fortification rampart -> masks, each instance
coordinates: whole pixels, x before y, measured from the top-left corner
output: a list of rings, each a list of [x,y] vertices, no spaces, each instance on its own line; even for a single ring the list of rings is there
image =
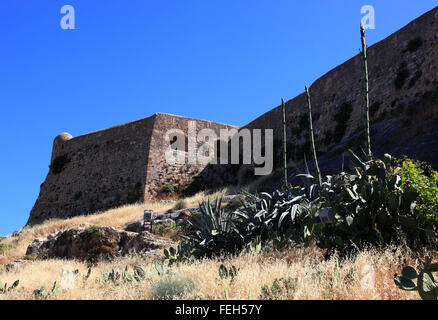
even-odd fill
[[[203,170],[205,166],[201,163],[167,165],[165,157],[165,152],[169,145],[165,140],[165,133],[172,128],[188,132],[188,123],[192,120],[196,125],[196,135],[202,128],[211,128],[218,136],[221,128],[235,128],[235,127],[206,121],[164,114],[156,114],[150,117],[73,138],[70,134],[64,133],[56,137],[54,141],[50,168],[45,181],[41,186],[40,194],[31,212],[28,224],[35,224],[51,218],[64,218],[92,213],[126,204],[154,199],[166,184],[174,184],[184,185],[189,184],[197,174]],[[198,141],[195,147],[200,147]]]
[[[164,185],[189,185],[195,180],[205,187],[212,184],[217,186],[227,182],[248,181],[240,178],[242,172],[251,173],[245,165],[237,172],[233,166],[206,166],[199,163],[171,165],[165,159],[165,151],[168,146],[164,139],[164,133],[171,128],[176,128],[188,133],[188,121],[196,121],[196,132],[204,128],[211,128],[219,135],[219,129],[236,127],[205,121],[163,114],[157,114],[147,118],[74,138],[65,133],[58,136],[54,142],[51,167],[30,216],[28,224],[35,224],[51,218],[61,218],[92,213],[129,203],[156,199]],[[397,156],[406,155],[427,161],[438,167],[438,6],[382,41],[368,48],[372,131],[372,149],[377,156],[387,152]],[[337,170],[341,167],[341,154],[349,147],[359,147],[361,143],[362,123],[363,79],[361,55],[357,55],[329,72],[315,82],[310,88],[313,109],[314,127],[320,163],[324,171]],[[287,123],[288,156],[290,160],[300,161],[309,150],[305,98],[302,94],[286,103]],[[279,106],[261,116],[244,128],[274,129],[274,160],[281,159],[281,107]]]
[[[438,135],[437,111],[438,105],[438,6],[412,22],[387,38],[368,48],[369,86],[371,113],[373,151],[378,155],[384,152],[392,153],[396,156],[408,155],[438,165],[437,155]],[[364,93],[362,56],[359,54],[330,71],[312,84],[310,90],[317,150],[321,156],[329,150],[332,156],[339,155],[336,161],[337,170],[340,166],[340,153],[348,147],[355,147],[361,144],[361,136],[363,125],[363,110]],[[307,105],[304,93],[286,102],[287,140],[290,160],[302,161],[304,154],[308,152],[308,135],[306,115]],[[282,121],[281,106],[278,106],[247,125],[246,128],[274,128],[276,158],[281,159]],[[360,43],[358,27],[358,48]],[[330,161],[325,162],[330,165]]]

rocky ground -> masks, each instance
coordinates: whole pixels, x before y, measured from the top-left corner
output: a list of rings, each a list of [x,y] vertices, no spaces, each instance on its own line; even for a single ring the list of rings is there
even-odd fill
[[[27,247],[25,259],[16,259],[5,266],[6,271],[12,270],[33,260],[58,259],[65,259],[92,262],[108,260],[133,254],[137,254],[147,258],[157,259],[163,256],[163,249],[177,245],[177,241],[152,233],[151,224],[139,217],[120,226],[98,226],[87,223],[81,223],[78,227],[66,229],[54,232],[44,237],[35,238]],[[196,207],[191,209],[169,210],[158,214],[152,224],[156,226],[162,224],[184,226],[188,225],[188,218],[199,211]],[[233,200],[237,200],[238,196],[232,195],[223,197],[223,202],[225,206],[229,205]],[[11,237],[19,237],[22,231],[17,231]]]

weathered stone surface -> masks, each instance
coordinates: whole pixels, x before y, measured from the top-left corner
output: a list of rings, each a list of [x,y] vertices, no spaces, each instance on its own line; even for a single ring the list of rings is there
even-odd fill
[[[378,105],[371,117],[371,147],[375,156],[381,157],[385,152],[397,157],[405,155],[428,162],[438,168],[437,148],[438,142],[438,42],[436,36],[438,29],[438,7],[423,15],[392,35],[368,48],[369,92],[371,108]],[[363,86],[362,56],[359,54],[330,71],[314,82],[309,89],[311,95],[316,145],[320,167],[324,173],[332,173],[341,169],[343,152],[349,147],[361,154],[359,136],[363,131],[363,103],[364,99]],[[304,153],[303,149],[308,139],[307,127],[299,131],[300,117],[306,113],[306,99],[304,93],[286,102],[287,141],[291,160],[302,161]],[[274,145],[282,142],[282,110],[280,105],[243,127],[250,129],[254,128],[274,130]],[[329,134],[333,137],[336,125],[335,116],[344,102],[351,102],[352,112],[343,137],[340,142],[325,140]],[[407,76],[401,88],[396,87],[395,82],[403,65],[407,72]],[[415,49],[409,49],[409,43],[420,39],[422,45]],[[282,159],[282,147],[274,148],[274,158]],[[290,181],[294,179],[295,171],[290,169]],[[310,160],[308,166],[313,166]]]
[[[133,221],[132,221],[127,224],[126,224],[124,229],[127,231],[136,232],[138,233],[143,231],[144,229],[144,221],[141,219],[137,219]]]
[[[43,244],[49,240],[46,238],[36,238],[28,247],[26,253],[26,255],[34,255],[38,253],[38,251]]]
[[[173,128],[182,130],[187,138],[189,123],[193,122],[196,132],[206,128],[211,128],[219,137],[220,129],[230,129],[238,127],[166,114],[158,113],[150,117],[73,138],[67,134],[62,134],[55,138],[52,151],[52,164],[57,158],[63,161],[62,171],[56,174],[50,169],[41,188],[39,196],[30,214],[27,225],[34,225],[51,218],[66,218],[79,215],[85,215],[131,203],[142,202],[155,199],[166,185],[185,185],[190,184],[195,176],[206,167],[202,164],[168,164],[165,158],[165,152],[169,145],[165,140],[165,136],[168,130]],[[198,147],[203,144],[198,141]]]
[[[5,271],[7,272],[11,272],[16,271],[24,265],[30,261],[27,261],[22,259],[18,259],[13,261],[5,265]]]
[[[30,244],[26,252],[39,258],[58,258],[88,260],[96,260],[107,259],[119,255],[124,255],[130,253],[146,253],[152,250],[157,250],[173,244],[171,240],[152,235],[148,232],[144,231],[140,233],[131,232],[112,227],[92,227],[82,230],[72,229],[55,233],[50,235],[46,238],[39,238]]]
[[[124,245],[122,251],[122,255],[124,255],[135,252],[135,253],[142,252],[149,252],[147,251],[162,249],[171,245],[173,242],[168,239],[164,238],[159,238],[153,235],[146,231],[140,233]]]

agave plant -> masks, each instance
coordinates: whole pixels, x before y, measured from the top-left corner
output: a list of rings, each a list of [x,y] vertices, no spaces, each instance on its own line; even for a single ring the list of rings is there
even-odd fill
[[[240,234],[234,223],[232,213],[226,213],[222,206],[222,199],[217,199],[213,204],[210,200],[200,203],[199,206],[200,214],[191,216],[188,221],[191,226],[196,230],[193,236],[181,236],[185,239],[192,242],[200,255],[210,255],[222,251],[229,252],[234,252],[243,246],[244,242],[244,238]]]

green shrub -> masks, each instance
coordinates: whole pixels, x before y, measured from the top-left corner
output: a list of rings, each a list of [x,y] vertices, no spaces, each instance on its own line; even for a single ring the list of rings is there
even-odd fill
[[[86,229],[80,234],[80,237],[84,239],[98,238],[102,238],[103,237],[103,233],[101,232],[97,226],[91,226]],[[77,233],[77,230],[73,229],[71,232],[71,235],[73,235]]]
[[[155,225],[152,227],[153,233],[158,234],[163,236],[171,232],[174,233],[181,231],[181,227],[172,222],[165,222],[167,223],[163,223]]]
[[[156,283],[153,288],[153,294],[155,299],[160,300],[173,300],[186,298],[192,293],[195,288],[195,284],[190,278],[182,277],[182,278],[174,276],[165,276]]]
[[[0,253],[2,253],[7,250],[7,249],[11,246],[5,243],[0,242]]]
[[[50,169],[52,173],[56,175],[62,172],[67,164],[71,161],[66,155],[63,155],[55,157],[50,166]]]
[[[177,201],[173,208],[175,210],[181,210],[187,208],[187,204],[185,200],[183,199],[181,199]]]
[[[425,167],[424,163],[416,163],[409,159],[407,159],[402,162],[402,168],[399,173],[402,179],[402,187],[406,190],[413,190],[419,194],[419,198],[416,207],[416,211],[425,219],[428,224],[433,224],[438,225],[438,172],[434,171],[429,167]]]
[[[181,195],[185,195],[191,192],[193,192],[193,190],[191,190],[195,187],[191,187],[189,191],[186,186],[176,185],[169,185],[171,184],[164,186],[161,191],[162,192],[167,194],[167,196],[172,196],[176,194]]]
[[[167,186],[163,187],[162,192],[166,193],[168,196],[172,196],[175,192],[174,186],[172,185],[165,185]]]

